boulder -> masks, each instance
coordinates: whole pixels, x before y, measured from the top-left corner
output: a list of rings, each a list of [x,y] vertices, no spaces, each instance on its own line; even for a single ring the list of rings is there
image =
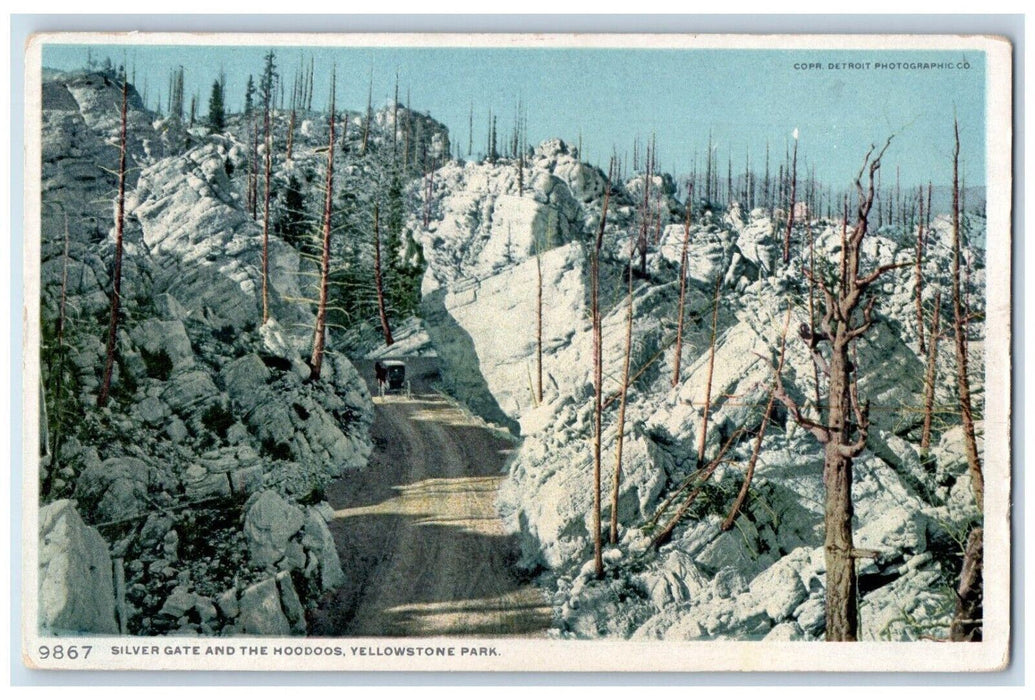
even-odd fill
[[[808,564],[811,557],[811,550],[802,547],[781,559],[753,579],[749,585],[749,593],[764,606],[766,614],[775,622],[779,622],[789,617],[794,610],[808,597],[808,591],[802,581],[799,571]]]
[[[176,411],[182,414],[196,407],[219,394],[218,390],[209,374],[203,370],[195,369],[176,374],[167,384],[162,396],[163,400]]]
[[[252,408],[260,401],[259,391],[264,388],[270,377],[270,371],[257,354],[248,354],[234,360],[223,367],[221,377],[229,396],[247,410]]]
[[[274,491],[265,490],[258,495],[247,509],[244,525],[244,532],[251,561],[257,566],[262,567],[274,565],[284,557],[287,551],[289,542],[302,527],[305,519],[301,510],[288,502]]]
[[[95,504],[94,511],[98,520],[103,521],[119,520],[136,515],[145,509],[147,502],[149,467],[144,461],[136,458],[123,456],[110,458],[102,462],[89,465],[81,473],[76,486],[76,497],[88,503]]]
[[[329,590],[341,586],[345,580],[345,576],[342,570],[335,543],[325,520],[320,510],[315,507],[307,508],[302,541],[303,546],[315,556],[320,565],[320,583],[322,590]]]
[[[280,572],[276,577],[280,598],[281,608],[289,622],[293,633],[298,634],[304,634],[307,629],[304,609],[295,589],[289,572]]]
[[[168,320],[146,319],[131,330],[130,337],[134,345],[156,359],[164,355],[164,361],[168,362],[169,368],[173,373],[194,366],[194,356],[190,341],[182,321],[178,320]]]
[[[115,613],[112,564],[107,545],[95,528],[85,526],[71,500],[60,500],[44,506],[39,512],[40,539],[39,544],[39,622],[41,630],[52,632],[72,632],[98,634],[113,634],[118,632]]]
[[[237,623],[241,633],[251,635],[286,636],[291,633],[291,625],[281,606],[281,597],[275,578],[269,578],[244,590],[239,601],[239,611]]]

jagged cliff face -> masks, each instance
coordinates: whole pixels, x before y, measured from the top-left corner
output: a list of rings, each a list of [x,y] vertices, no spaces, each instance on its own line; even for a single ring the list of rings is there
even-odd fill
[[[792,265],[782,266],[782,233],[766,211],[697,212],[691,233],[681,382],[672,388],[672,358],[678,296],[683,211],[670,180],[656,176],[651,193],[661,192],[660,217],[651,223],[647,279],[635,280],[632,371],[619,501],[620,543],[604,553],[611,573],[602,583],[592,580],[592,343],[589,313],[589,248],[599,222],[605,176],[558,141],[542,143],[526,160],[519,193],[518,162],[450,163],[435,172],[431,224],[410,220],[427,260],[422,311],[430,338],[443,363],[446,386],[480,414],[524,437],[501,493],[499,509],[522,543],[525,567],[547,569],[540,582],[552,592],[561,635],[696,639],[731,638],[810,639],[822,638],[824,582],[822,448],[779,409],[765,439],[747,504],[731,532],[719,529],[739,488],[772,380],[789,298],[793,300],[783,382],[801,402],[813,395],[813,364],[797,330],[809,321],[808,288],[800,271],[809,255],[804,224],[796,229]],[[924,633],[909,618],[947,627],[954,607],[948,588],[959,560],[955,543],[976,515],[958,429],[948,419],[926,462],[917,448],[925,357],[917,347],[912,271],[884,278],[880,287],[879,323],[857,350],[860,393],[874,405],[869,448],[855,464],[856,546],[881,552],[861,567],[863,639],[908,639]],[[635,210],[644,193],[642,176],[617,185],[610,205],[602,260],[604,397],[614,396],[620,388],[624,355],[626,264],[641,223]],[[713,455],[739,427],[747,430],[712,477],[696,507],[656,555],[648,551],[649,520],[662,501],[694,471],[706,392],[714,289],[721,282],[706,454]],[[866,266],[912,261],[914,233],[888,228],[867,236]],[[928,303],[948,266],[948,221],[937,219],[924,273]],[[542,273],[545,392],[541,405],[535,399],[537,266]],[[840,222],[812,221],[816,260],[836,261],[840,248]],[[604,411],[603,479],[607,493],[615,463],[616,400]],[[939,404],[953,402],[951,350],[944,342],[939,353]],[[973,288],[983,289],[983,253],[967,253]],[[980,239],[984,219],[971,217],[969,227]],[[980,375],[980,343],[975,342],[975,375]]]
[[[123,306],[112,401],[106,409],[96,409],[111,286],[110,271],[114,245],[113,206],[121,84],[95,74],[58,75],[43,85],[42,316],[44,391],[47,398],[41,478],[44,506],[40,524],[61,536],[43,536],[41,621],[54,630],[112,631],[108,612],[77,616],[74,611],[111,611],[112,585],[76,590],[75,568],[46,563],[66,561],[69,547],[93,568],[115,565],[125,576],[125,612],[117,622],[132,635],[178,632],[304,633],[304,606],[320,591],[338,584],[342,574],[319,500],[320,488],[343,470],[363,467],[370,450],[368,430],[372,409],[366,387],[344,355],[329,353],[320,382],[306,382],[314,315],[301,299],[300,254],[274,236],[270,242],[271,321],[261,326],[261,226],[243,211],[248,146],[232,136],[209,136],[144,112],[136,92],[130,89]],[[63,280],[67,280],[65,329],[60,345],[55,334]],[[64,255],[66,214],[68,223],[68,256]]]

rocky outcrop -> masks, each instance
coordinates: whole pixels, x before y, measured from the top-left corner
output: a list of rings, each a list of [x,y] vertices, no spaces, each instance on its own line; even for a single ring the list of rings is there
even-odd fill
[[[74,316],[65,326],[59,366],[56,355],[43,359],[49,369],[64,367],[61,444],[43,463],[46,500],[74,497],[86,525],[115,523],[125,534],[111,547],[125,563],[127,627],[131,634],[217,634],[226,629],[304,631],[304,610],[320,592],[340,584],[344,576],[325,523],[311,505],[323,487],[343,470],[364,467],[371,448],[368,430],[373,411],[366,385],[330,337],[321,380],[309,381],[308,355],[314,323],[300,254],[274,234],[269,240],[269,322],[261,321],[261,228],[244,209],[249,147],[229,133],[214,136],[147,112],[132,86],[129,92],[129,161],[124,238],[122,318],[109,407],[96,409],[96,397],[104,356],[114,227],[111,197],[118,151],[120,85],[108,75],[50,74],[44,84],[41,309],[45,347],[52,347],[62,285],[66,282],[66,306]],[[268,606],[245,592],[280,574],[274,585],[286,624],[260,618]],[[62,603],[52,623],[70,631],[100,629],[101,623]],[[49,550],[58,563],[60,547],[108,549],[84,535],[59,539]],[[296,153],[310,161],[317,156],[300,136]],[[295,513],[293,530],[283,538],[284,513]],[[68,253],[65,257],[65,213],[68,221]],[[106,567],[110,591],[111,562]]]
[[[782,264],[782,237],[769,211],[743,211],[736,203],[721,215],[707,202],[695,207],[689,250],[681,380],[673,387],[671,371],[684,214],[671,179],[656,175],[650,190],[662,198],[643,278],[636,272],[629,397],[619,500],[619,544],[606,552],[607,581],[592,577],[592,371],[593,349],[589,316],[589,248],[599,222],[604,177],[559,140],[542,143],[526,161],[523,192],[518,190],[516,162],[449,164],[436,172],[432,223],[413,227],[429,264],[424,280],[424,320],[451,392],[478,413],[524,437],[500,493],[499,510],[521,544],[523,566],[546,570],[562,635],[697,638],[817,639],[823,631],[822,454],[816,442],[778,407],[772,418],[743,514],[728,533],[719,529],[736,494],[769,391],[785,324],[788,328],[782,381],[800,405],[813,403],[815,371],[798,335],[812,323],[803,300],[786,317],[786,298],[808,299],[797,246],[790,266]],[[914,449],[924,358],[913,342],[912,277],[891,275],[881,283],[878,321],[854,356],[861,394],[882,409],[871,412],[870,451],[855,462],[856,545],[879,553],[859,570],[864,604],[879,627],[863,626],[867,638],[912,638],[902,621],[914,608],[941,625],[941,593],[906,601],[921,586],[951,576],[938,561],[975,515],[960,444],[949,429],[927,458]],[[606,490],[614,470],[617,401],[625,349],[625,277],[645,184],[641,175],[613,185],[601,261],[604,416],[602,478]],[[695,504],[656,556],[646,550],[659,504],[699,469],[696,454],[710,391],[705,463],[731,438],[730,452],[700,491]],[[906,239],[884,230],[866,238],[867,266],[908,262],[912,253]],[[536,364],[537,261],[543,270],[544,398],[537,402],[533,389]],[[816,260],[836,259],[840,249],[840,222],[811,222]],[[714,359],[709,358],[715,285],[720,284]],[[944,248],[925,261],[932,281],[945,266]],[[980,255],[970,251],[975,280],[982,277]],[[945,238],[944,222],[936,222],[933,235]]]

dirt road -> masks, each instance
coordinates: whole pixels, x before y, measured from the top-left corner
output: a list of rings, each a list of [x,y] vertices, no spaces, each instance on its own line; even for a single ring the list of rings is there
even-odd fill
[[[327,596],[309,620],[311,636],[492,635],[539,635],[550,625],[551,610],[540,592],[518,577],[512,566],[518,545],[506,535],[495,510],[496,495],[503,476],[501,471],[515,443],[468,417],[428,386],[434,360],[408,361],[408,375],[412,383],[412,397],[401,393],[375,399],[375,420],[371,430],[375,446],[368,469],[347,474],[328,488],[327,496],[337,517],[329,524],[348,580],[344,587]],[[360,365],[359,370],[372,381],[373,369]]]

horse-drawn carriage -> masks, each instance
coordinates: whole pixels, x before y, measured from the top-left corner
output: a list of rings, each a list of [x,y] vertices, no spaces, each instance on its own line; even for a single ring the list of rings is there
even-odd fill
[[[375,363],[375,374],[378,385],[379,393],[383,396],[386,392],[399,391],[404,389],[406,385],[406,368],[405,363],[399,360],[383,360]]]

